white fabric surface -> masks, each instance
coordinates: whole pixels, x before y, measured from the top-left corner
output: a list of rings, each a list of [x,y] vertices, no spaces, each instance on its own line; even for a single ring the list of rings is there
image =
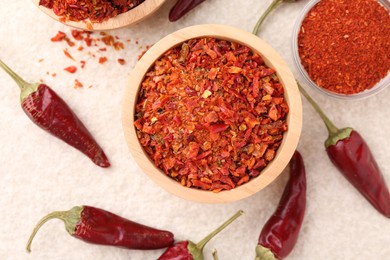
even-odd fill
[[[9,76],[0,70],[0,211],[1,215],[0,236],[0,259],[156,259],[164,250],[142,251],[121,249],[87,244],[70,237],[59,220],[50,221],[38,233],[32,246],[32,254],[26,254],[25,246],[31,231],[40,218],[51,211],[68,209],[76,205],[89,205],[100,207],[144,224],[173,231],[177,240],[189,239],[197,242],[240,208],[246,213],[207,245],[204,252],[207,259],[211,259],[211,248],[217,248],[221,260],[253,259],[260,230],[277,205],[287,177],[287,170],[267,188],[249,198],[234,203],[214,205],[202,204],[184,200],[171,195],[151,181],[137,166],[127,148],[121,126],[121,105],[129,74],[143,46],[154,43],[164,36],[183,27],[205,23],[220,23],[251,31],[259,16],[272,0],[208,0],[178,22],[170,23],[167,18],[169,10],[175,1],[170,0],[153,16],[137,25],[110,32],[122,39],[132,39],[123,51],[102,53],[110,60],[102,66],[83,52],[72,51],[78,60],[89,59],[86,68],[74,74],[66,73],[62,68],[74,64],[61,53],[67,43],[53,43],[49,40],[59,30],[69,33],[70,28],[58,23],[41,12],[28,0],[1,0],[0,5],[0,58],[28,81],[43,80],[68,102],[90,130],[107,153],[112,164],[110,169],[101,169],[80,153],[33,125],[20,108],[18,88]],[[303,100],[304,116],[302,136],[298,148],[305,159],[308,187],[306,216],[297,245],[288,259],[320,260],[335,259],[351,260],[376,259],[381,260],[390,259],[390,220],[381,215],[344,179],[327,158],[323,144],[327,136],[326,129],[317,115],[307,102]],[[338,126],[352,126],[361,133],[369,144],[382,170],[386,181],[390,184],[390,123],[389,110],[390,87],[377,95],[365,100],[347,102],[329,98],[308,90]],[[295,72],[291,52],[291,33],[295,19],[308,0],[280,6],[267,20],[259,35],[276,49]],[[73,89],[75,77],[84,83],[85,88]],[[115,60],[120,57],[126,58],[126,66],[120,66]],[[56,78],[45,73],[57,73]]]

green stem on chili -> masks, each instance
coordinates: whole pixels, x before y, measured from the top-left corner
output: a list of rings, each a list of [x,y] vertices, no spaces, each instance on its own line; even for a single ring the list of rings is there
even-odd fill
[[[236,219],[243,214],[243,211],[241,210],[234,215],[230,218],[224,223],[208,235],[199,242],[196,244],[194,244],[195,247],[201,251],[204,247],[210,240],[224,229],[229,225]]]
[[[6,73],[16,82],[19,87],[21,91],[21,95],[20,98],[22,103],[25,98],[26,98],[32,93],[36,91],[37,91],[39,84],[35,84],[29,83],[27,82],[18,75],[11,69],[0,59],[0,67],[3,68]]]
[[[65,227],[69,234],[73,235],[75,232],[75,228],[78,223],[80,220],[80,215],[83,210],[83,207],[74,207],[74,210],[70,211],[56,211],[49,214],[40,220],[38,224],[35,227],[33,231],[28,240],[26,248],[27,252],[31,252],[31,245],[34,238],[37,233],[42,226],[48,221],[55,218],[60,219],[65,222]]]
[[[351,133],[353,129],[349,127],[340,129],[336,127],[333,123],[326,115],[319,106],[311,97],[306,91],[300,84],[297,80],[297,84],[299,89],[302,94],[308,101],[320,116],[322,119],[328,131],[328,137],[326,141],[325,142],[325,146],[328,147],[337,143],[337,141],[342,140],[350,136]]]
[[[276,6],[282,2],[284,1],[282,0],[273,0],[273,1],[270,5],[262,15],[257,22],[252,32],[252,33],[256,35],[258,32],[259,28],[262,24],[267,16],[271,13],[272,10],[276,8]]]
[[[218,253],[217,254],[217,249],[214,248],[212,251],[213,260],[219,260]]]
[[[186,240],[180,241],[169,247],[158,259],[161,260],[184,259],[200,260],[204,260],[203,249],[207,242],[220,232],[230,224],[236,219],[244,213],[241,209],[230,218],[224,223],[198,243],[196,244],[190,240]]]

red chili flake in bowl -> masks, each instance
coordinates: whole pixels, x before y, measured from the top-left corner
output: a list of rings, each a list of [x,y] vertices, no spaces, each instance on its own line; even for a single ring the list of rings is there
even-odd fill
[[[110,0],[112,1],[104,0],[40,0],[39,4],[47,8],[52,9],[54,13],[58,16],[60,16],[62,21],[81,21],[89,19],[91,22],[95,22],[100,23],[118,15],[119,14],[126,12],[141,4],[145,0]]]
[[[298,49],[301,62],[311,79],[319,86],[330,91],[348,95],[358,93],[373,87],[390,72],[390,13],[376,0],[322,0],[312,8],[304,19],[298,37]]]
[[[246,46],[233,42],[211,38],[189,40],[181,45],[169,50],[157,60],[146,75],[141,86],[137,102],[134,122],[139,142],[158,168],[184,186],[217,192],[234,188],[247,182],[258,175],[273,159],[287,129],[286,116],[290,109],[284,98],[284,89],[277,76],[275,70],[266,66],[261,56]]]

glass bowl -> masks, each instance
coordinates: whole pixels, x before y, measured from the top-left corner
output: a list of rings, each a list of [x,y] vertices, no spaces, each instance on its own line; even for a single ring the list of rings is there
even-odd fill
[[[345,100],[356,100],[366,98],[378,93],[390,85],[390,73],[388,73],[386,77],[382,78],[377,84],[370,89],[354,94],[341,94],[334,92],[328,90],[319,86],[312,80],[303,66],[299,55],[298,48],[298,35],[301,28],[301,25],[308,13],[315,5],[322,0],[312,0],[307,4],[297,18],[293,28],[292,39],[292,52],[294,62],[299,73],[297,76],[297,79],[319,92],[327,96]],[[380,3],[390,12],[390,2],[387,0],[376,0]]]

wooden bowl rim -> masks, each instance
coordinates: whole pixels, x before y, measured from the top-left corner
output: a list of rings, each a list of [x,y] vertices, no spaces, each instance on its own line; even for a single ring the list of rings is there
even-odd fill
[[[181,198],[198,202],[209,203],[224,203],[239,200],[247,197],[261,190],[277,178],[288,164],[298,144],[302,125],[302,107],[300,95],[296,82],[292,73],[286,64],[273,48],[258,37],[248,32],[229,26],[213,24],[206,24],[202,25],[197,25],[185,28],[172,33],[159,41],[148,50],[138,62],[131,73],[124,97],[122,111],[122,121],[125,138],[130,151],[133,157],[140,167],[150,178],[167,191]],[[217,193],[184,187],[179,183],[166,175],[159,169],[154,164],[144,151],[139,142],[135,132],[133,115],[139,88],[145,74],[156,60],[169,49],[183,42],[193,38],[206,37],[208,36],[233,41],[243,44],[260,54],[263,58],[267,66],[275,68],[278,76],[285,90],[285,96],[290,108],[289,112],[287,116],[288,130],[284,135],[281,146],[279,147],[274,159],[262,172],[259,176],[251,180],[247,183],[228,191],[224,191]]]
[[[97,31],[118,29],[130,25],[135,24],[141,21],[149,16],[160,8],[167,0],[146,0],[142,3],[134,8],[124,13],[118,15],[108,20],[101,23],[92,23],[88,20],[76,22],[74,21],[61,21],[59,16],[54,13],[53,10],[39,5],[39,0],[32,0],[33,3],[43,12],[48,15],[52,18],[66,25],[79,29],[91,31]]]

